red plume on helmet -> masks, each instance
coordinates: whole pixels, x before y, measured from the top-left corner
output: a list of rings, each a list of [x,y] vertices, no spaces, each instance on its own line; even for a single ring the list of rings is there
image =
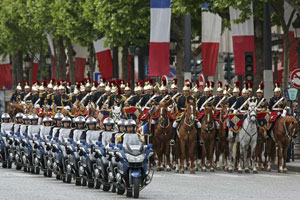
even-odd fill
[[[235,82],[235,87],[238,88],[240,87],[240,82],[238,81]]]
[[[206,84],[205,86],[209,88],[210,86],[210,80],[209,82],[207,79]]]
[[[98,81],[96,79],[93,83],[93,84],[97,89],[98,85]]]
[[[220,80],[218,83],[218,87],[221,88],[223,87],[223,84]]]
[[[214,88],[214,83],[215,85],[214,81],[211,81],[211,88]]]
[[[166,75],[163,75],[162,78],[162,85],[167,86],[168,84],[168,79]]]
[[[275,87],[280,88],[280,82],[278,81],[275,82]]]
[[[137,82],[140,87],[144,87],[144,82],[141,80]]]
[[[173,78],[173,84],[177,85],[178,81],[178,78],[174,77],[176,78]]]
[[[264,90],[264,85],[263,81],[262,81],[259,86],[260,89],[263,90]]]

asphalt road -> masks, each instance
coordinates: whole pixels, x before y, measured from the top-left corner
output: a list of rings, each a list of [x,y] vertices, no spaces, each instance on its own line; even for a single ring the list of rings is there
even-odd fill
[[[230,174],[226,172],[199,172],[194,175],[187,174],[176,174],[172,172],[156,172],[152,183],[140,193],[140,199],[169,199],[173,200],[178,199],[240,199],[291,199],[295,200],[300,198],[300,174],[295,173],[279,174],[275,171],[270,173],[264,172],[259,172],[259,174]],[[85,199],[125,199],[127,196],[119,196],[110,192],[106,193],[101,190],[89,189],[86,187],[79,187],[72,184],[66,184],[51,178],[46,178],[41,175],[33,175],[11,169],[4,169],[0,168],[0,200],[22,200],[26,199],[37,200],[58,199],[56,200],[70,199],[74,200]]]

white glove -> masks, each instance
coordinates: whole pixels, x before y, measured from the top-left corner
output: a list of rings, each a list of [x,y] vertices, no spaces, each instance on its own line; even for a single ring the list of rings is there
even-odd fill
[[[239,111],[235,110],[234,109],[233,114],[237,114],[238,112]]]

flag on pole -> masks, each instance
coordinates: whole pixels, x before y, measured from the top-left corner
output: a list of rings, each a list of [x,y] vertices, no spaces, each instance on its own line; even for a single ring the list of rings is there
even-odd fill
[[[234,21],[241,18],[240,17],[241,12],[239,9],[235,9],[231,7],[229,8],[230,14],[231,28],[232,32],[233,46],[234,54],[235,70],[235,74],[238,75],[245,75],[245,52],[253,52],[254,58],[254,73],[256,73],[255,55],[254,36],[254,34],[253,14],[252,14],[249,19],[242,23],[235,24]],[[251,5],[251,11],[252,9],[252,3]]]
[[[93,42],[95,50],[100,72],[101,73],[101,77],[107,79],[111,79],[113,75],[113,63],[111,53],[111,49],[108,47],[104,47],[103,43],[105,40],[105,38],[103,38],[99,40]]]
[[[38,76],[39,65],[40,55],[38,54],[37,53],[34,57],[33,62],[32,77],[32,83],[38,81],[37,75]]]
[[[220,41],[221,33],[221,17],[216,14],[210,12],[206,9],[209,7],[209,4],[204,4],[202,7],[202,54],[203,64],[202,62],[203,70],[203,75],[206,76],[214,76],[216,71],[216,65],[218,57]]]
[[[50,35],[51,34],[47,34],[47,39],[50,49],[52,60],[52,78],[55,78],[55,55],[53,41]]]
[[[76,82],[80,82],[84,80],[84,75],[86,63],[87,53],[87,47],[83,47],[78,44],[74,43],[73,44],[73,48],[75,52],[76,52],[74,65],[75,69],[75,80]]]
[[[12,78],[12,76],[10,68],[10,62],[8,54],[6,57],[2,56],[0,56],[0,89],[4,89],[3,88],[7,89],[11,89],[13,83]]]
[[[170,54],[170,38],[171,16],[171,0],[151,0],[151,25],[150,36],[149,59],[149,76],[155,76],[170,75],[169,52]]]

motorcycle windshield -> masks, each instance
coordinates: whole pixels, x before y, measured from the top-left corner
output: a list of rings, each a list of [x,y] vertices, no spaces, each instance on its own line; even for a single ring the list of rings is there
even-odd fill
[[[124,152],[135,156],[139,155],[143,153],[143,149],[144,145],[140,140],[138,135],[136,134],[128,134],[128,133],[123,136],[123,146]]]

